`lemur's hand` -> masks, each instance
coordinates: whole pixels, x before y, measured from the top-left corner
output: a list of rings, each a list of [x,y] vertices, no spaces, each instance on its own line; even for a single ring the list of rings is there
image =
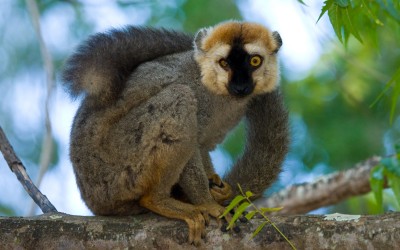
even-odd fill
[[[222,205],[224,204],[224,202],[230,199],[232,195],[232,190],[230,185],[222,180],[217,174],[212,174],[214,175],[209,176],[209,189],[211,194],[215,201]]]

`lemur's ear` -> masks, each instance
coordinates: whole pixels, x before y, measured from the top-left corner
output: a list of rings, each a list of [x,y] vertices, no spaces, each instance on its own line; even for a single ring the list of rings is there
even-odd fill
[[[212,29],[213,28],[201,28],[196,34],[194,40],[194,47],[195,51],[202,51],[202,42],[204,39],[209,33]]]
[[[276,46],[275,50],[272,52],[276,53],[278,52],[283,43],[281,37],[277,31],[274,31],[272,34],[272,36],[274,39]]]

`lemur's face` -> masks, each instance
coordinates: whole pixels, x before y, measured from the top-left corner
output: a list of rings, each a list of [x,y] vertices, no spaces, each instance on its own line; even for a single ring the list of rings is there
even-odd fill
[[[237,97],[244,97],[253,94],[261,94],[273,91],[276,87],[278,83],[278,68],[276,54],[282,43],[277,32],[272,33],[262,26],[257,24],[233,22],[227,22],[212,28],[200,30],[196,36],[195,41],[195,58],[201,69],[202,81],[209,90],[220,95],[231,95]]]

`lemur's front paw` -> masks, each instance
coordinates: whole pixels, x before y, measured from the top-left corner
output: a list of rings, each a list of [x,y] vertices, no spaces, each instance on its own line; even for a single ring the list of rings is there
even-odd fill
[[[213,174],[208,178],[209,180],[209,185],[210,193],[216,202],[217,202],[222,205],[223,203],[231,198],[232,194],[232,189],[230,185],[222,180],[217,174]]]
[[[201,211],[203,211],[203,214],[206,214],[217,219],[222,215],[225,210],[225,208],[217,203],[216,202],[213,202],[209,203],[205,203],[197,205],[195,206]],[[210,221],[205,221],[208,222]]]
[[[205,228],[205,227],[209,220],[207,212],[205,209],[197,209],[193,211],[192,211],[191,215],[185,218],[184,219],[187,224],[189,228],[189,241],[188,239],[189,244],[193,244],[196,246],[200,246],[201,242],[201,238],[204,238],[206,233]]]

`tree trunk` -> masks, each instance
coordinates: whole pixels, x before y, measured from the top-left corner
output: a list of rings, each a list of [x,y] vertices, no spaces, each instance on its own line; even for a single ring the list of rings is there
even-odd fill
[[[1,249],[159,249],[196,249],[186,243],[188,232],[186,224],[180,221],[168,219],[150,213],[133,217],[95,217],[73,216],[60,213],[50,213],[39,216],[33,217],[0,217],[0,235]],[[400,213],[394,212],[376,216],[365,216],[336,214],[314,216],[310,215],[292,216],[270,216],[270,218],[277,226],[298,249],[400,249]],[[213,249],[291,249],[289,244],[280,236],[272,226],[268,225],[252,240],[251,237],[252,233],[263,220],[255,219],[250,222],[238,224],[241,229],[238,233],[231,232],[223,233],[214,220],[207,229],[207,236],[200,248]]]

